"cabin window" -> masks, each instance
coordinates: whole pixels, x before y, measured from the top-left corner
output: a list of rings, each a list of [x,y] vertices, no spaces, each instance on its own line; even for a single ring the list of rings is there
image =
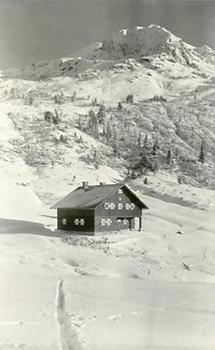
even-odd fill
[[[77,218],[74,220],[74,224],[77,226],[81,225],[82,226],[86,225],[85,224],[85,219],[83,218]]]
[[[61,223],[65,226],[67,223],[67,219],[66,218],[62,218]]]
[[[111,209],[111,210],[115,209],[116,206],[115,203],[111,202],[111,203],[106,202],[105,204],[104,202],[104,207],[106,210]]]
[[[77,227],[79,224],[79,219],[75,219],[74,222],[74,223]]]
[[[121,210],[123,209],[123,204],[121,203],[118,204],[118,209]]]
[[[119,189],[118,192],[118,194],[122,194],[123,193],[122,189]]]
[[[105,226],[106,220],[105,219],[101,219],[101,222],[100,222],[102,226]]]
[[[112,221],[109,217],[106,221],[106,222],[109,227],[112,223]]]
[[[130,206],[132,211],[133,210],[135,209],[135,205],[132,203]]]
[[[107,219],[103,218],[103,220],[102,218],[100,222],[102,226],[107,226],[105,225],[110,226],[112,223],[112,219],[108,218]]]
[[[131,203],[126,203],[125,205],[125,209],[128,210],[134,210],[135,209],[135,205],[133,203],[129,204]]]
[[[82,217],[80,220],[81,221],[79,221],[81,226],[84,226],[85,225],[85,221]]]

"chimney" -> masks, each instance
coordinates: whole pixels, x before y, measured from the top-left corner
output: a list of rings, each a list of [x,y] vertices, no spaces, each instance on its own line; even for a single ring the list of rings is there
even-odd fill
[[[100,187],[101,186],[105,185],[105,182],[99,182]]]
[[[82,186],[85,191],[87,191],[89,189],[89,185],[87,181],[83,181],[85,182],[82,182]]]

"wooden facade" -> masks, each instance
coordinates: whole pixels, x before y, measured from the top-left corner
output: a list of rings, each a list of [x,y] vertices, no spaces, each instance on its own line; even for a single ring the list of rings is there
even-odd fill
[[[82,187],[78,188],[56,204],[53,208],[57,208],[58,229],[81,234],[82,233],[94,235],[97,232],[102,232],[126,229],[130,229],[131,230],[135,228],[135,218],[139,218],[139,230],[142,230],[142,210],[148,208],[127,185],[123,184],[119,185],[107,185],[101,184],[97,186],[90,186],[85,182]]]
[[[77,232],[88,232],[92,234],[93,234],[95,230],[94,213],[94,209],[80,209],[62,208],[58,208],[57,211],[57,220],[58,222],[57,227],[59,230],[63,230]]]

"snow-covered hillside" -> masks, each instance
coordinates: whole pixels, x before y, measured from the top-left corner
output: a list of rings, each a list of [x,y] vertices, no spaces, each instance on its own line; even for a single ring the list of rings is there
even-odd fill
[[[97,174],[95,178],[99,179],[101,171],[104,175],[105,168],[100,167],[109,165],[124,176],[131,162],[139,163],[144,146],[144,140],[147,136],[149,152],[153,147],[154,142],[159,142],[159,159],[161,167],[184,175],[185,180],[195,185],[201,184],[214,187],[215,161],[214,155],[215,149],[214,104],[213,98],[215,90],[215,85],[212,79],[205,85],[200,85],[191,93],[185,93],[181,86],[181,93],[176,96],[171,95],[146,98],[142,101],[136,101],[142,92],[142,84],[139,80],[138,89],[133,92],[134,104],[128,103],[124,100],[131,89],[135,88],[135,79],[130,81],[128,86],[128,78],[125,73],[122,85],[118,86],[119,90],[109,89],[108,85],[103,86],[103,78],[99,81],[77,80],[73,78],[60,78],[41,82],[17,80],[4,80],[0,83],[2,126],[7,122],[8,128],[4,133],[10,135],[8,146],[18,156],[38,173],[41,180],[41,171],[44,175],[47,169],[57,182],[58,175],[66,179],[71,183],[73,177],[78,177],[83,171],[77,171],[78,166],[80,169],[91,168],[92,172]],[[92,115],[96,117],[102,105],[105,109],[102,119],[96,131]],[[205,163],[198,162],[202,139],[205,146]],[[172,153],[173,169],[166,165],[166,156],[170,148]],[[59,120],[55,123],[45,119],[46,112],[53,116],[59,116]],[[150,90],[150,84],[144,86],[144,97],[148,92],[152,95],[157,90]],[[62,103],[58,104],[55,100],[56,96],[62,98]],[[120,111],[118,105],[120,94],[122,98]],[[110,129],[110,136],[106,134],[108,124]],[[96,162],[100,169],[95,170]],[[6,147],[3,138],[2,147]],[[109,176],[117,179],[118,175]],[[84,178],[81,174],[80,182]],[[174,84],[170,89],[174,90]]]
[[[130,350],[137,349],[213,349],[214,341],[214,241],[215,227],[214,214],[215,192],[178,184],[175,175],[162,173],[148,177],[148,185],[143,185],[143,179],[138,179],[130,183],[151,209],[144,215],[143,232],[133,231],[115,232],[94,237],[72,236],[55,231],[56,225],[56,213],[48,208],[54,201],[73,189],[82,180],[87,178],[93,183],[103,180],[110,182],[120,179],[120,174],[109,167],[100,167],[96,169],[79,160],[79,155],[92,146],[99,146],[99,142],[83,133],[84,149],[75,140],[70,118],[66,118],[60,128],[71,128],[71,137],[68,145],[56,143],[55,151],[57,162],[53,165],[40,163],[38,158],[36,167],[26,161],[25,156],[30,161],[37,152],[43,151],[43,159],[46,161],[53,157],[51,139],[56,131],[53,125],[45,124],[42,113],[51,106],[43,105],[37,107],[25,105],[19,100],[1,102],[1,143],[0,178],[1,182],[0,225],[1,266],[0,277],[1,281],[0,294],[0,350],[36,349],[61,349],[60,344],[71,344],[72,349],[109,349],[113,350],[121,348]],[[56,302],[56,287],[59,279],[64,281],[65,305],[60,301]],[[6,115],[9,107],[14,117]],[[41,150],[35,149],[41,144]],[[69,162],[65,159],[70,155]],[[79,129],[76,134],[79,139]]]
[[[0,258],[1,267],[0,274],[1,283],[0,292],[0,350],[36,349],[66,349],[66,342],[75,350],[86,349],[90,350],[101,349],[166,349],[213,349],[214,343],[214,248],[214,202],[214,193],[200,190],[195,193],[190,189],[184,188],[188,205],[180,198],[179,189],[171,178],[163,179],[162,184],[166,197],[154,198],[144,193],[144,188],[140,181],[132,185],[151,209],[144,214],[143,232],[133,231],[115,232],[94,237],[72,236],[55,231],[56,223],[55,212],[44,205],[35,197],[29,184],[25,186],[20,182],[12,185],[12,179],[31,180],[27,168],[21,163],[12,164],[7,161],[1,161],[1,174],[4,174],[3,191],[4,203],[1,203],[0,236],[1,253]],[[56,287],[59,279],[64,281],[66,304],[58,294],[55,302]],[[203,205],[206,210],[188,208],[195,194],[199,206]],[[63,193],[63,187],[60,191],[50,182],[46,184],[47,192]],[[159,178],[153,185],[154,191],[159,191]],[[172,197],[167,195],[172,187]]]

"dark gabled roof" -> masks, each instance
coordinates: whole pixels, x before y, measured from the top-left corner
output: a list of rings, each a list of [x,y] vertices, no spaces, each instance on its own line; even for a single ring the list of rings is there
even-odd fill
[[[116,191],[124,187],[127,193],[132,197],[133,197],[140,207],[144,209],[149,209],[134,192],[126,185],[121,183],[122,184],[114,184],[108,185],[104,184],[100,185],[89,186],[86,191],[82,186],[76,189],[61,200],[55,204],[50,208],[71,208],[75,209],[76,208],[80,209],[95,208],[107,198],[113,194]]]

